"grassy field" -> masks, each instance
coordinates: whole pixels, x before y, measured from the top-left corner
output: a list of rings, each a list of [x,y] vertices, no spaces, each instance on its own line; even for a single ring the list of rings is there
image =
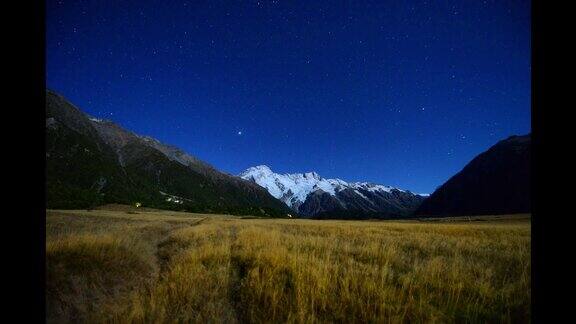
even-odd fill
[[[112,210],[73,211],[47,211],[46,225],[47,299],[47,322],[226,322],[393,322],[530,322],[530,220],[528,216],[507,218],[496,217],[450,220],[374,221],[323,221],[288,219],[253,219],[220,215],[208,215],[148,210],[144,211],[127,208]]]

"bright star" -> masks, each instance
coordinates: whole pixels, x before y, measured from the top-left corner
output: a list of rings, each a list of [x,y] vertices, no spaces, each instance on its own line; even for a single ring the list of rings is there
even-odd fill
[[[237,133],[238,135],[242,135],[242,131],[238,131]]]

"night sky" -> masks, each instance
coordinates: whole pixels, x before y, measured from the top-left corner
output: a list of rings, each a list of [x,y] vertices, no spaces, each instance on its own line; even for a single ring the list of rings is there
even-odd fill
[[[530,133],[530,1],[94,1],[47,1],[46,31],[47,35],[46,69],[47,87],[63,95],[84,111],[98,118],[110,119],[139,134],[152,136],[165,143],[172,144],[226,172],[236,174],[251,166],[266,164],[279,173],[316,171],[323,177],[385,184],[421,193],[430,193],[459,170],[475,156],[507,136]]]

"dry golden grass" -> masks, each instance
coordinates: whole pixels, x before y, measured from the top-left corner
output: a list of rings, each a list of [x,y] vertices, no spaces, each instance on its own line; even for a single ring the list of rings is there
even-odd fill
[[[99,210],[95,211],[48,211],[47,216],[47,306],[49,322],[68,322],[72,321],[137,323],[146,322],[299,322],[527,322],[530,318],[530,221],[524,217],[510,221],[495,219],[479,222],[359,221],[332,221],[252,219],[171,212],[149,212],[133,213]]]

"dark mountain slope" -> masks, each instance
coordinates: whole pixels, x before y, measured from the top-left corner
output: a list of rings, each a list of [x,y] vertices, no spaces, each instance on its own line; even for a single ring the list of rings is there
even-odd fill
[[[407,191],[401,191],[393,188],[390,192],[373,192],[366,190],[359,190],[366,199],[359,199],[358,195],[352,190],[348,189],[338,192],[336,196],[339,202],[344,202],[345,206],[337,205],[322,204],[325,208],[321,210],[316,210],[313,214],[313,218],[324,219],[390,219],[405,218],[412,214],[425,198]],[[311,194],[303,205],[306,208],[310,199],[314,198]]]
[[[487,151],[479,155],[426,199],[414,214],[422,216],[445,216],[522,213],[530,212],[530,134],[522,136],[513,136],[499,142]]]
[[[54,92],[47,91],[46,104],[46,152],[47,208],[85,208],[107,203],[119,203],[132,204],[138,201],[149,207],[204,212],[281,216],[291,212],[288,207],[273,197],[264,189],[253,183],[219,172],[208,164],[188,155],[174,147],[165,145],[148,137],[142,137],[123,129],[112,122],[92,119]]]

